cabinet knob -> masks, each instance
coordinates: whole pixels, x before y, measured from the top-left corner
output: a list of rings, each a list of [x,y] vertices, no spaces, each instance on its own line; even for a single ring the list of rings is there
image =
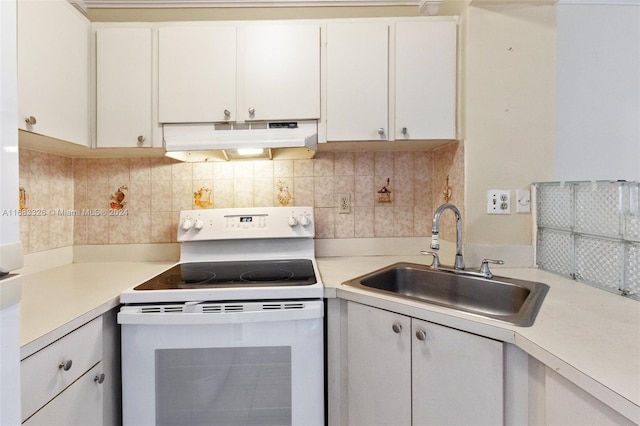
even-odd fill
[[[401,129],[401,133],[404,135],[406,135],[408,132],[406,127],[404,127]]]
[[[137,141],[140,145],[141,144],[145,141],[145,137],[141,135],[137,137]]]
[[[427,340],[426,339],[426,332],[423,330],[417,330],[416,333],[416,338],[421,341]]]
[[[105,374],[103,373],[99,373],[101,374],[96,375],[94,379],[94,382],[98,382],[96,383],[101,384],[103,383],[105,379]]]
[[[224,113],[225,118],[229,119],[228,118],[230,117],[231,113],[227,108],[226,110],[225,108]]]
[[[255,108],[250,108],[249,107],[248,112],[250,115],[254,115],[255,113]]]
[[[392,330],[397,334],[401,332],[402,330],[402,325],[399,323],[394,323],[392,326]]]
[[[29,125],[35,125],[37,122],[36,118],[33,116],[29,116],[29,117],[25,119],[26,124]]]
[[[385,131],[385,129],[383,128],[379,128],[377,131],[379,135],[384,135]]]
[[[58,368],[63,370],[66,371],[70,370],[70,369],[72,366],[72,360],[68,360],[64,361],[65,360],[61,361],[58,367]]]

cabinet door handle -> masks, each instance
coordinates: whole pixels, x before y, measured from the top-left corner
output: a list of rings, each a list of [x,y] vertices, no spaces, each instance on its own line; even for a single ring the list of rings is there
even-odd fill
[[[399,323],[394,323],[392,326],[392,330],[397,334],[401,332],[402,330],[402,325]]]
[[[137,137],[137,141],[140,145],[141,144],[145,141],[145,137],[141,135]]]
[[[25,119],[26,124],[29,125],[35,125],[37,122],[36,118],[33,116],[29,116],[29,117]]]
[[[68,360],[64,361],[65,360],[61,361],[58,367],[58,368],[63,370],[66,371],[70,370],[70,369],[72,366],[72,360]]]
[[[94,382],[98,382],[96,383],[101,384],[103,383],[105,379],[105,374],[103,373],[99,373],[101,374],[96,375],[94,379]]]
[[[255,108],[250,108],[249,107],[248,112],[250,115],[254,115],[255,113]]]
[[[404,126],[401,130],[401,133],[404,135],[406,135],[408,132],[407,128],[405,127]]]
[[[423,330],[417,330],[416,333],[416,338],[421,341],[427,340],[426,339],[426,332]]]
[[[224,113],[225,118],[229,118],[231,114],[231,113],[227,108],[226,110],[225,108]]]
[[[384,135],[385,131],[385,129],[383,128],[379,128],[377,131],[379,135],[382,135],[380,136]]]

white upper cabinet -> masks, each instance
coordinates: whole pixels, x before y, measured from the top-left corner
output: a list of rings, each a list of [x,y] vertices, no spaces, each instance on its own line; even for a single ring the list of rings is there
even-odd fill
[[[246,120],[301,119],[320,119],[320,27],[316,24],[279,24],[255,24],[244,27],[243,84],[241,88],[244,92],[240,97],[244,102],[243,115],[238,114]]]
[[[395,29],[395,139],[456,139],[456,23],[452,21],[422,21],[420,22],[397,22]]]
[[[163,27],[158,30],[159,40],[159,123],[214,122],[233,121],[237,120],[236,105],[236,26]]]
[[[389,27],[387,23],[352,22],[350,23],[328,23],[327,28],[327,118],[327,140],[332,141],[367,140],[388,140],[388,85],[389,53]]]
[[[96,69],[97,77],[96,104],[97,120],[96,125],[97,147],[150,147],[152,142],[152,33],[150,28],[132,27],[99,28],[96,33]]]
[[[159,29],[159,123],[215,122],[259,120],[320,119],[320,24],[272,23],[251,23],[237,26],[227,25],[184,27],[164,27]]]
[[[18,6],[18,100],[19,128],[88,147],[90,142],[89,97],[89,53],[90,23],[84,16],[65,0],[51,0],[45,1],[19,0]]]

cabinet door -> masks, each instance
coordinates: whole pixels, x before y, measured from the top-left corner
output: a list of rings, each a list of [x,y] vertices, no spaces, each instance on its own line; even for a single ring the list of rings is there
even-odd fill
[[[102,371],[102,363],[98,363],[80,378],[22,424],[28,426],[50,426],[54,425],[75,426],[98,426],[103,424],[103,394],[102,385],[98,379]]]
[[[38,1],[20,0],[18,4],[18,98],[19,128],[81,145],[88,146],[90,141],[89,118],[89,47],[90,23],[84,16],[65,0]],[[25,120],[31,116],[35,118],[35,123],[27,124]]]
[[[413,380],[412,385],[413,425],[461,425],[465,424],[488,425],[503,424],[503,343],[472,334],[412,318],[412,358]]]
[[[395,139],[455,139],[456,132],[456,23],[447,21],[432,21],[428,22],[397,22],[395,34],[395,81],[396,93],[395,106],[396,118]]]
[[[327,139],[333,141],[364,140],[388,140],[388,54],[389,26],[384,23],[329,23],[327,29]]]
[[[244,27],[243,60],[243,107],[242,117],[247,120],[308,119],[320,119],[320,26],[312,24],[253,24]]]
[[[348,302],[348,342],[347,346],[348,356],[348,417],[350,425],[411,425],[411,360],[410,339],[411,323],[409,317],[355,303]]]
[[[149,147],[152,143],[152,93],[152,36],[150,28],[127,27],[128,28],[101,28],[97,30],[96,37],[97,107],[97,147]]]
[[[236,26],[207,26],[205,27],[167,27],[159,29],[159,92],[159,122],[164,123],[213,122],[236,121]]]

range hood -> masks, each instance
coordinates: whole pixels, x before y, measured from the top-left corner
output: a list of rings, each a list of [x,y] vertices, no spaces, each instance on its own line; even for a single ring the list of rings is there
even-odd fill
[[[191,162],[214,161],[224,161],[242,159],[314,158],[317,148],[317,121],[276,121],[272,122],[250,122],[186,124],[163,124],[163,138],[167,156],[183,161]]]

